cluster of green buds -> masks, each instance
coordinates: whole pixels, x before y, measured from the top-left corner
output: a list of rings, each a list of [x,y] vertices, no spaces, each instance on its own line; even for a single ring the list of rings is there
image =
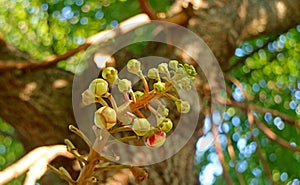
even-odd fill
[[[147,71],[147,75],[144,75],[141,69],[141,62],[135,59],[131,59],[127,64],[127,72],[137,75],[143,83],[144,91],[134,91],[132,88],[132,82],[127,79],[120,79],[117,70],[112,67],[105,68],[102,72],[102,78],[98,78],[91,81],[88,88],[82,94],[82,102],[84,105],[99,104],[100,108],[94,112],[94,123],[93,130],[96,136],[94,144],[78,129],[71,125],[68,129],[83,139],[90,149],[89,153],[87,157],[80,154],[75,146],[67,138],[65,141],[68,151],[73,154],[78,161],[81,167],[81,171],[77,180],[73,180],[69,173],[62,167],[58,169],[50,165],[49,166],[54,172],[71,184],[83,185],[84,184],[98,183],[97,174],[106,170],[127,168],[131,171],[135,178],[136,182],[140,182],[146,179],[148,175],[147,171],[142,167],[135,167],[119,164],[110,158],[107,159],[97,152],[102,150],[104,146],[113,143],[118,140],[123,142],[136,141],[142,140],[147,147],[152,148],[158,148],[164,144],[168,133],[172,131],[174,127],[173,121],[169,117],[169,110],[160,98],[164,97],[174,102],[178,112],[187,114],[190,110],[190,105],[188,101],[177,98],[177,90],[190,90],[192,82],[195,78],[196,72],[193,66],[186,64],[180,64],[174,60],[169,61],[169,63],[161,63],[156,68],[152,68]],[[119,93],[124,96],[125,102],[118,106],[113,95],[110,92],[110,88],[118,88]],[[150,123],[145,115],[145,111],[150,112],[155,116],[155,121]],[[115,140],[108,140],[110,134],[122,135]],[[149,79],[154,80],[153,85],[149,86]]]
[[[195,78],[196,72],[193,66],[186,64],[179,64],[177,60],[172,60],[167,63],[161,63],[155,68],[151,68],[147,71],[147,75],[144,75],[141,68],[141,62],[135,59],[130,59],[127,64],[127,68],[128,72],[138,76],[144,84],[144,91],[134,91],[132,88],[132,82],[127,79],[119,79],[118,72],[114,67],[106,67],[102,72],[102,78],[95,79],[90,83],[89,87],[82,95],[82,100],[85,105],[93,103],[98,103],[102,106],[95,112],[94,123],[99,129],[103,129],[114,133],[115,130],[122,131],[123,126],[127,132],[129,127],[137,137],[137,139],[143,138],[145,145],[151,148],[156,148],[164,144],[168,132],[172,131],[173,125],[173,121],[168,117],[169,111],[163,103],[158,99],[161,97],[165,97],[174,101],[178,112],[183,113],[188,113],[190,110],[190,106],[189,102],[181,99],[174,95],[174,90],[179,89],[190,90],[192,82]],[[113,96],[109,91],[109,83],[111,88],[117,87],[119,92],[123,94],[124,96],[125,103],[119,106],[116,103]],[[156,123],[149,123],[149,122],[140,109],[146,109],[155,115],[156,119]],[[155,80],[151,88],[150,86],[149,88],[148,79]]]

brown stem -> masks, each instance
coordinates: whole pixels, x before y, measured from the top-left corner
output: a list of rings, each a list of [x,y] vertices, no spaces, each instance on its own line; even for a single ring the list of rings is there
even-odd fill
[[[148,0],[138,0],[139,4],[141,10],[145,13],[153,20],[158,19],[157,15],[156,14],[152,8],[150,6],[147,1]]]
[[[235,106],[245,111],[246,111],[250,108],[252,110],[263,114],[268,113],[272,114],[273,116],[277,116],[281,118],[291,125],[296,127],[300,129],[300,121],[295,119],[288,115],[280,112],[276,110],[258,106],[253,104],[241,102],[239,102],[232,100],[228,100],[221,97],[217,97],[215,100],[225,105],[231,106]]]
[[[231,142],[231,138],[227,135],[226,136],[228,142],[227,147],[227,149],[229,154],[232,161],[233,161],[235,168],[235,169],[239,182],[240,185],[245,185],[245,182],[242,175],[240,175],[242,174],[238,172],[237,167],[236,157],[234,149]]]
[[[256,118],[254,118],[256,124],[259,129],[271,140],[283,147],[291,151],[293,151],[300,152],[300,148],[292,145],[288,142],[281,138],[277,136],[274,132],[258,119]]]
[[[254,117],[251,111],[248,111],[247,114],[248,120],[250,125],[250,129],[252,133],[253,140],[256,142],[257,146],[257,153],[260,160],[264,169],[266,175],[268,179],[271,183],[272,184],[274,184],[274,182],[273,182],[271,174],[268,163],[267,162],[264,155],[259,142],[257,138],[253,133]]]
[[[223,169],[223,175],[226,181],[226,184],[231,185],[233,185],[234,184],[232,179],[226,167],[225,161],[223,153],[221,144],[219,140],[219,135],[217,127],[218,126],[214,123],[212,123],[212,132],[214,136],[214,144],[216,151],[218,157],[220,162]],[[212,121],[212,116],[211,119]]]

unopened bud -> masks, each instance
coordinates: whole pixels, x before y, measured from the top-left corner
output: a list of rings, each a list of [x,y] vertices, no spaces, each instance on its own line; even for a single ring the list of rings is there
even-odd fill
[[[169,65],[170,68],[176,71],[177,71],[178,67],[178,61],[176,60],[170,60]]]
[[[171,119],[167,118],[165,118],[162,120],[161,121],[158,126],[159,128],[160,126],[160,128],[163,132],[167,133],[171,130],[173,126],[173,121],[172,123]]]
[[[167,117],[169,113],[169,109],[163,106],[158,106],[157,111],[159,115],[159,116],[163,117]]]
[[[136,99],[138,99],[144,95],[145,94],[141,91],[135,91],[134,94]]]
[[[153,86],[154,90],[158,92],[163,92],[166,88],[165,87],[165,83],[164,83],[160,81],[159,81],[153,84]]]
[[[195,69],[192,65],[186,64],[184,64],[184,67],[183,65],[184,69],[189,76],[193,77],[197,75],[197,73]]]
[[[154,68],[150,68],[148,71],[148,75],[147,73],[148,78],[156,80],[159,80],[160,78],[159,74],[158,69]]]
[[[117,118],[115,110],[110,107],[106,106],[104,106],[100,108],[95,112],[94,121],[95,125],[99,128],[107,130],[108,129],[112,128],[117,122]]]
[[[106,67],[102,72],[102,77],[110,83],[114,83],[118,78],[118,71],[113,67]]]
[[[188,113],[190,110],[190,105],[188,101],[177,101],[175,102],[178,112],[183,113]]]
[[[136,120],[135,118],[132,126],[132,130],[136,133],[136,135],[140,136],[144,136],[150,129],[150,124],[147,119],[143,118],[136,118]]]
[[[145,145],[151,148],[157,148],[163,145],[166,139],[166,133],[162,131],[157,131],[159,132],[156,132],[152,135],[148,136],[145,141]]]
[[[108,91],[108,84],[104,79],[98,78],[96,79],[95,79],[90,83],[89,87],[89,91],[95,96],[101,97],[101,96],[105,95]]]
[[[123,80],[120,80],[118,84],[118,88],[120,92],[130,92],[131,88],[131,81],[130,81],[126,79],[121,79]]]
[[[135,74],[136,74],[138,75],[141,70],[141,65],[140,61],[139,61],[135,59],[130,59],[132,60],[129,60],[127,64],[127,68],[128,72]]]
[[[168,64],[166,63],[162,63],[158,65],[158,69],[159,73],[165,74],[169,74]]]

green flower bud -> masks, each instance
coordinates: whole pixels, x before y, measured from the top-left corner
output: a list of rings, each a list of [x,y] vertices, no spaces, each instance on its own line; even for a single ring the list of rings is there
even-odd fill
[[[162,131],[159,131],[153,134],[154,135],[148,136],[145,140],[145,145],[149,147],[150,148],[157,148],[163,145],[166,139],[166,133]]]
[[[129,60],[127,64],[127,68],[128,72],[135,74],[139,75],[138,74],[141,70],[141,65],[140,61],[139,61],[135,59],[130,59],[132,60]]]
[[[150,124],[147,119],[143,118],[138,118],[134,119],[132,127],[132,130],[137,134],[135,135],[142,136],[143,136],[147,134],[147,133],[150,129]]]
[[[154,68],[150,68],[148,71],[148,75],[147,73],[148,78],[156,80],[159,80],[160,78],[159,74],[158,69]]]
[[[184,67],[183,65],[184,69],[189,76],[193,77],[197,75],[197,73],[195,69],[192,65],[186,64],[184,64]]]
[[[178,67],[178,61],[176,60],[170,60],[169,65],[170,68],[176,71],[177,71]]]
[[[121,79],[123,80],[120,80],[118,84],[118,88],[120,92],[129,92],[131,89],[131,81],[130,81],[126,79]]]
[[[162,120],[161,121],[158,126],[163,132],[167,133],[171,130],[173,126],[173,121],[172,123],[171,119],[167,118],[165,118]]]
[[[97,127],[103,129],[107,130],[108,129],[112,128],[117,122],[117,118],[115,110],[110,107],[106,106],[104,106],[100,108],[95,112],[94,118],[94,122]]]
[[[169,113],[169,110],[163,106],[158,106],[157,111],[159,115],[159,116],[163,117],[167,117]]]
[[[160,81],[159,81],[153,84],[153,86],[154,90],[158,92],[162,92],[163,91],[167,88],[165,88],[165,83],[164,83]]]
[[[113,67],[106,67],[102,72],[102,77],[110,83],[114,83],[118,78],[118,71]]]
[[[177,101],[175,102],[178,112],[183,113],[188,113],[190,110],[190,105],[188,101]]]
[[[95,79],[90,83],[89,87],[89,91],[95,96],[101,97],[101,96],[105,95],[108,91],[108,84],[104,79],[98,78],[96,79]]]
[[[188,77],[184,77],[177,82],[180,86],[182,88],[185,90],[187,90],[187,91],[191,90],[191,86],[192,88],[191,83],[191,79]]]
[[[144,95],[144,92],[140,91],[135,91],[134,94],[136,99],[138,99]]]
[[[158,65],[158,69],[159,73],[168,74],[169,74],[168,65],[167,63],[162,63]]]

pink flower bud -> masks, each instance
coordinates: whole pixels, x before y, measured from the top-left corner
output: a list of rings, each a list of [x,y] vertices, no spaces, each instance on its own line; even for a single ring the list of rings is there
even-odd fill
[[[162,131],[157,131],[159,132],[156,132],[152,135],[147,137],[145,141],[145,145],[151,148],[157,148],[163,145],[166,139],[166,133]]]

